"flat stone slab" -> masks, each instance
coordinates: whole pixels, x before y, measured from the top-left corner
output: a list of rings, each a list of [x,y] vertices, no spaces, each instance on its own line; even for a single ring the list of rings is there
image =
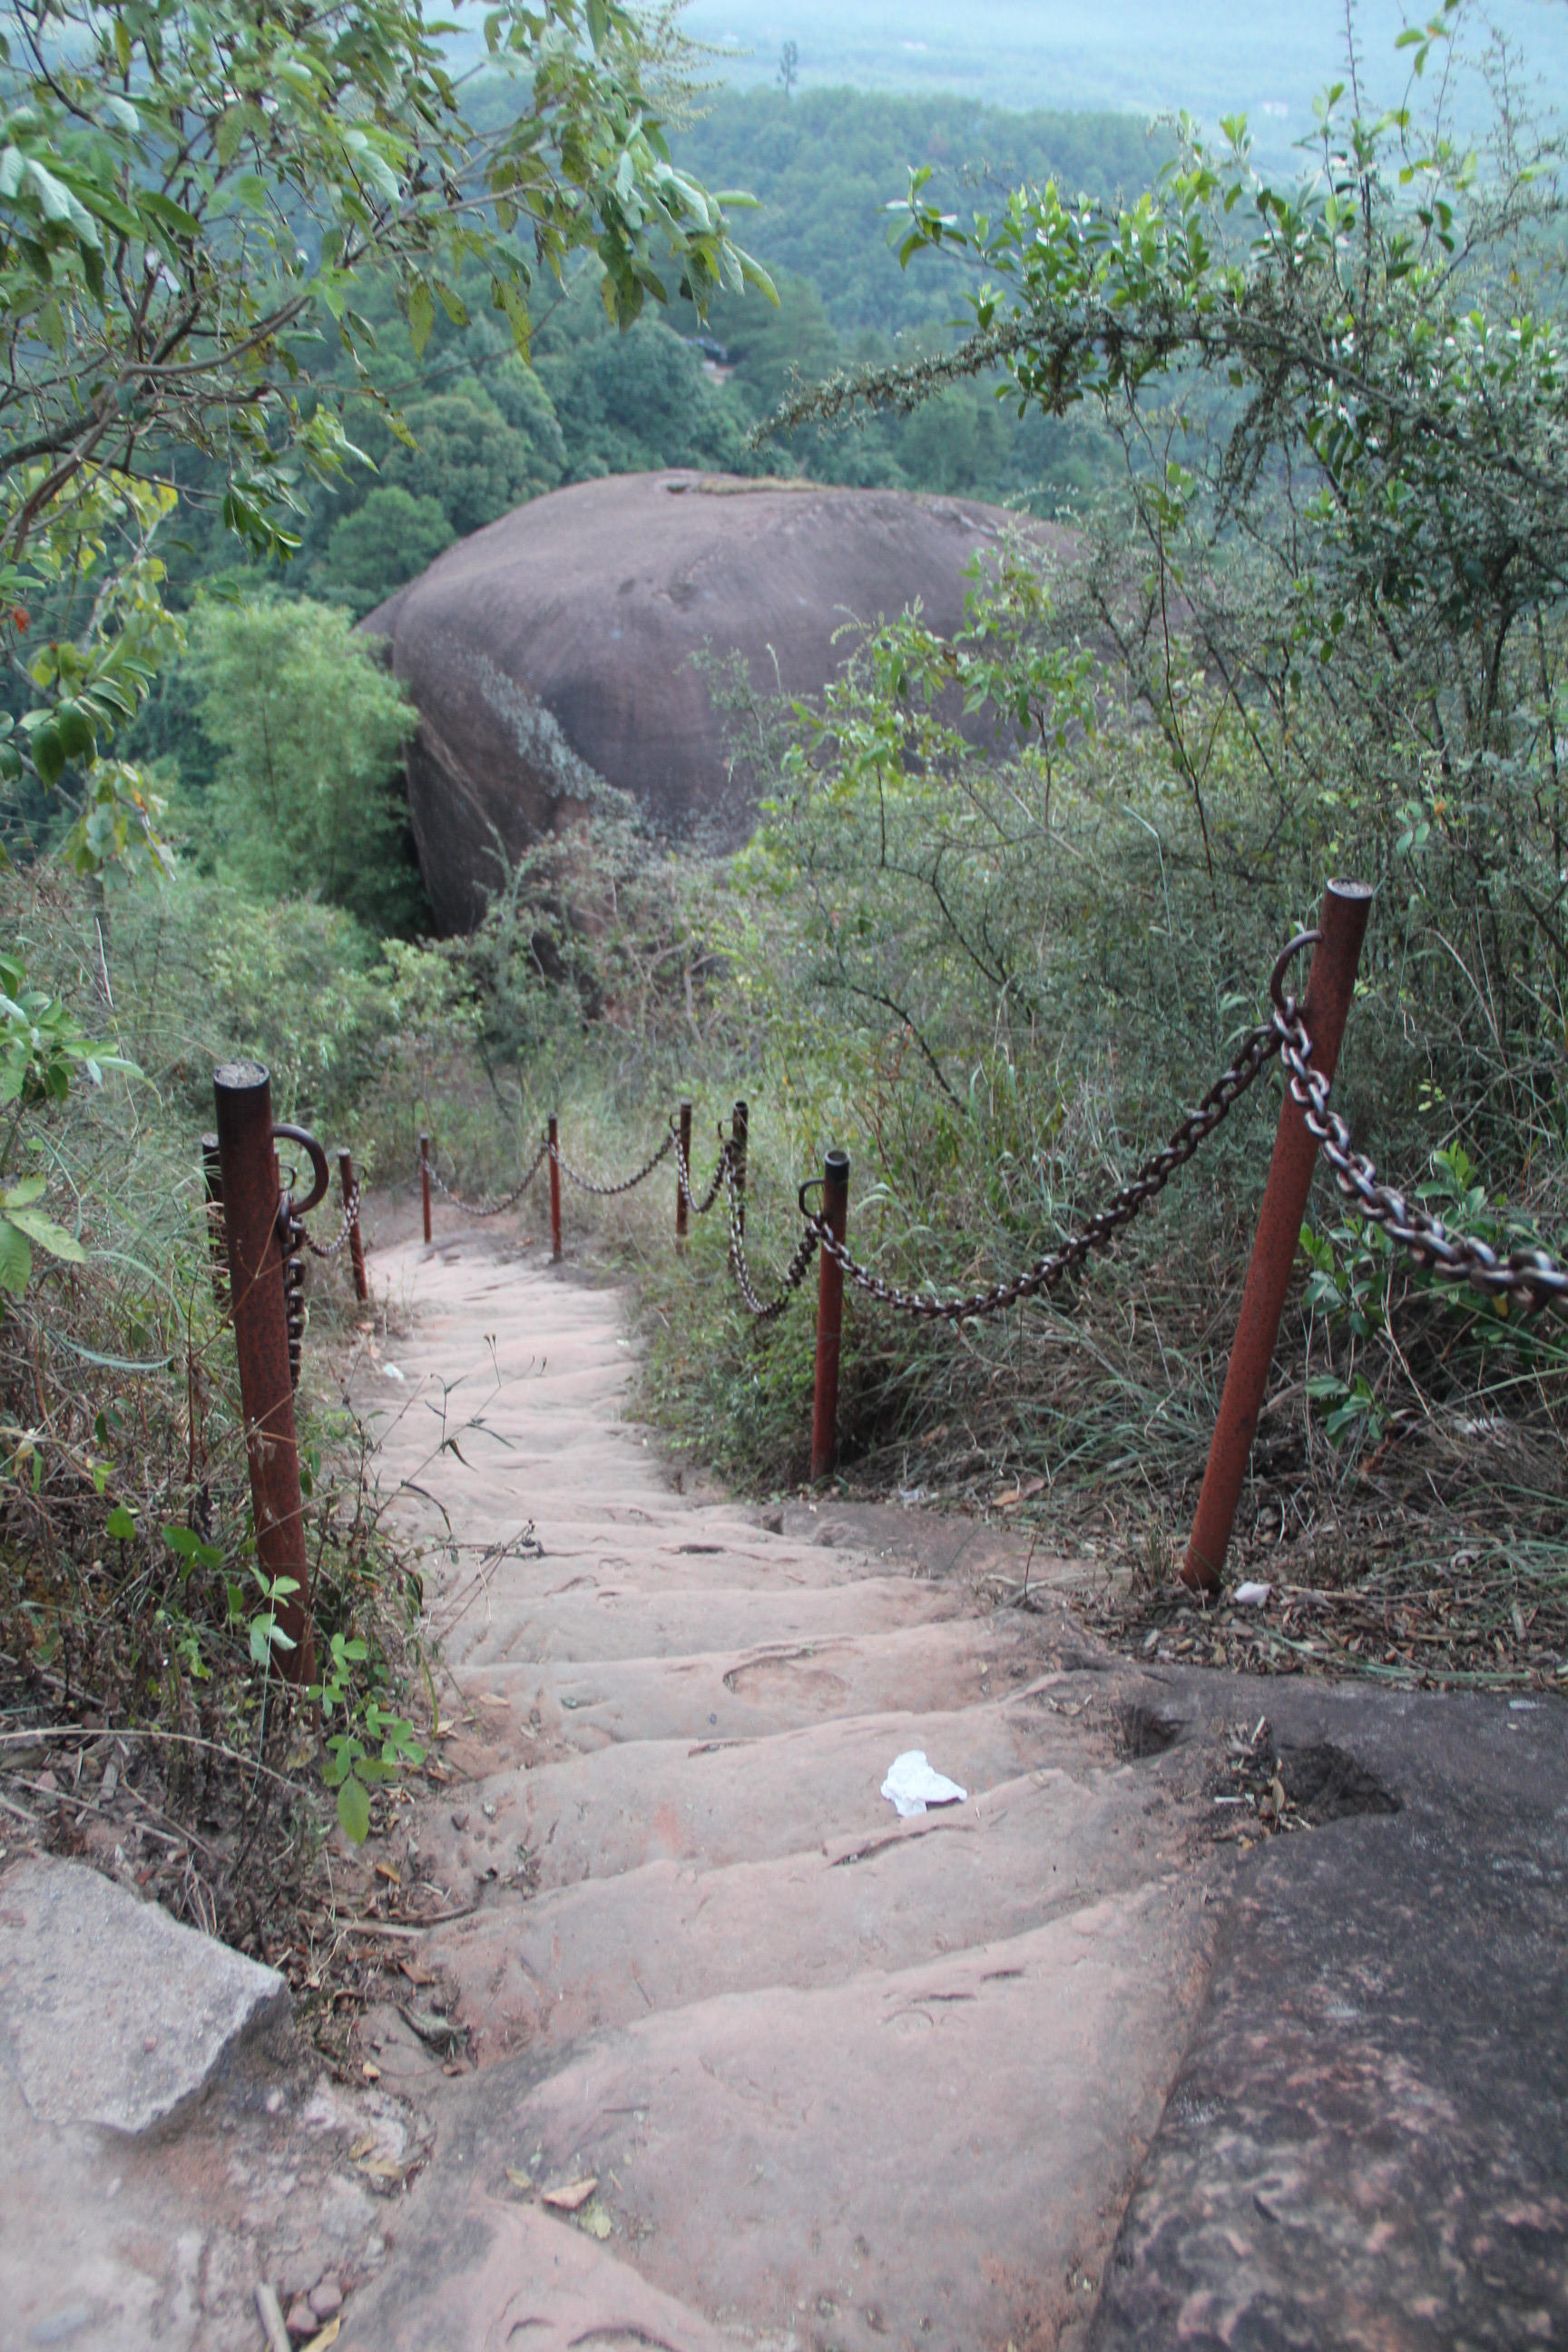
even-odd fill
[[[1184,2352],[1491,2352],[1568,2341],[1568,1708],[1561,1700],[1415,1694],[1177,1674],[1162,1676],[1184,1711],[1268,1712],[1289,1789],[1296,1757],[1342,1750],[1398,1802],[1270,1843],[1252,1858],[1223,1921],[1208,1997],[1120,2234],[1092,2339],[1096,2352],[1180,2344]]]
[[[286,2017],[290,1998],[281,1975],[193,1930],[84,1865],[34,1855],[21,1861],[0,1879],[0,2062],[35,2116],[50,2124],[94,2124],[134,2136],[166,2121],[202,2092],[241,2042]]]

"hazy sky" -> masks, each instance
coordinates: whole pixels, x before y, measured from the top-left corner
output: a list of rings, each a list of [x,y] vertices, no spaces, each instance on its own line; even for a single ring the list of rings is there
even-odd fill
[[[1346,19],[1342,0],[692,0],[682,21],[692,37],[754,52],[731,70],[741,79],[773,79],[783,42],[796,41],[803,84],[851,81],[866,87],[951,89],[1006,106],[1125,107],[1148,113],[1185,106],[1212,125],[1222,113],[1247,112],[1260,141],[1282,147],[1310,127],[1313,95],[1344,71]],[[1568,89],[1568,0],[1494,0],[1490,9],[1471,11],[1464,38],[1471,52],[1479,51],[1490,19],[1520,51],[1538,113]],[[1427,13],[1390,0],[1358,0],[1355,30],[1373,104],[1394,103],[1403,92],[1408,70],[1393,47],[1400,28]]]

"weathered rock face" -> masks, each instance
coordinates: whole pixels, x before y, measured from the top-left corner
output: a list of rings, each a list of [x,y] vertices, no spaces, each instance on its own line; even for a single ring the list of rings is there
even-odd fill
[[[874,621],[921,599],[933,625],[948,631],[963,619],[966,569],[979,550],[998,547],[1015,519],[970,500],[676,472],[614,478],[575,486],[534,500],[454,546],[362,625],[389,640],[394,671],[407,682],[422,719],[407,761],[411,816],[428,891],[440,921],[451,929],[471,925],[498,877],[496,835],[510,854],[550,831],[582,801],[595,774],[632,793],[662,829],[679,835],[702,824],[721,845],[743,840],[754,813],[745,781],[731,775],[723,719],[694,654],[740,652],[758,686],[817,693],[849,650],[833,637],[847,620]],[[1031,537],[1060,540],[1047,526],[1029,524]]]

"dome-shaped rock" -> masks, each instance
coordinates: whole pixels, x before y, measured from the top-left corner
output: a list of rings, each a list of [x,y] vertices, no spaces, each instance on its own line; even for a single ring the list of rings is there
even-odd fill
[[[847,655],[834,635],[847,622],[894,614],[921,598],[930,622],[945,633],[962,622],[967,570],[979,550],[998,547],[1016,519],[973,500],[672,471],[594,480],[539,498],[455,545],[362,625],[389,640],[394,672],[407,683],[421,717],[407,759],[410,813],[427,888],[440,922],[454,929],[472,924],[498,877],[496,835],[512,855],[552,828],[583,797],[587,770],[631,793],[663,831],[679,835],[704,823],[718,844],[735,844],[749,831],[753,806],[731,777],[724,721],[693,654],[740,652],[758,686],[798,695],[818,693]],[[1048,525],[1026,524],[1031,538],[1060,541]]]

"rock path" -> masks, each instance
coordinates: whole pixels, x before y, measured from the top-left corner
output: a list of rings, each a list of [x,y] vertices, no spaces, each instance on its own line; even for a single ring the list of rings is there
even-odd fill
[[[1110,1655],[1068,1612],[1080,1566],[1031,1559],[990,1529],[873,1506],[755,1511],[688,1493],[626,1414],[630,1352],[618,1303],[491,1231],[375,1251],[374,1278],[401,1336],[360,1383],[380,1423],[382,1490],[423,1560],[445,1736],[365,1854],[334,1863],[345,1929],[396,1957],[405,1990],[363,2019],[359,2081],[331,2081],[279,2011],[277,1980],[73,1864],[0,1847],[0,2349],[68,2343],[114,2352],[258,2352],[259,2283],[279,2297],[295,2336],[353,2352],[1268,2352],[1282,2345],[1495,2352],[1568,2336],[1568,1707],[1554,1700],[1232,1676]],[[915,1748],[969,1792],[962,1804],[902,1822],[879,1792],[895,1756]],[[1283,1780],[1298,1833],[1267,1836],[1236,1791],[1238,1770]],[[391,1874],[430,1928],[365,1926],[366,1895]]]
[[[1121,1743],[1076,1630],[1048,1587],[1043,1612],[996,1612],[974,1557],[941,1574],[909,1544],[868,1543],[827,1507],[773,1517],[682,1495],[625,1409],[631,1361],[617,1300],[468,1235],[382,1255],[376,1275],[406,1322],[379,1461],[405,1535],[425,1545],[432,1621],[443,1635],[455,1801],[424,1808],[414,1832],[416,1869],[458,1919],[421,1944],[478,2072],[445,2077],[395,2011],[368,2021],[386,2078],[418,2093],[437,2119],[436,2153],[412,2202],[433,2266],[406,2261],[353,2308],[344,2344],[746,2344],[962,2352],[1057,2343],[1091,2295],[1190,2030],[1206,1950],[1203,1873],[1189,1867],[1184,1810]],[[896,1755],[915,1748],[968,1790],[966,1803],[901,1822],[879,1790]],[[574,2217],[541,2200],[589,2178],[599,2185]],[[433,2255],[455,2230],[473,2253],[462,2267]]]

